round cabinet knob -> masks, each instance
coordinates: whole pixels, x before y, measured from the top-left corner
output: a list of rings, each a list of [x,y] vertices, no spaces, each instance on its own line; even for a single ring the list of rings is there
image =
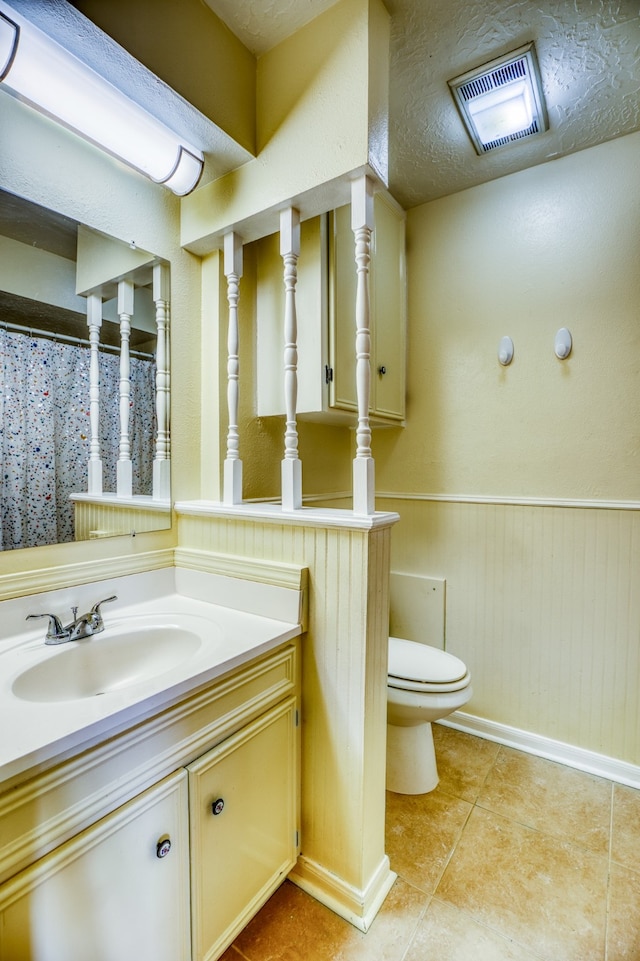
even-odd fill
[[[161,859],[167,856],[171,849],[171,842],[170,838],[166,837],[161,839],[157,842],[157,846],[156,853],[158,858]]]
[[[378,368],[378,372],[381,376],[382,375],[386,374],[386,367],[384,366],[379,366]]]
[[[221,814],[224,808],[225,804],[224,800],[221,797],[212,802],[212,812],[214,816]]]

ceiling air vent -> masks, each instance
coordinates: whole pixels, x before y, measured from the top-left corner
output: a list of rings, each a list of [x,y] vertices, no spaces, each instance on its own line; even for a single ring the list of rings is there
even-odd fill
[[[529,43],[521,48],[449,81],[450,88],[468,132],[478,154],[482,155],[504,145],[530,137],[547,129],[548,125],[538,66],[533,43]]]

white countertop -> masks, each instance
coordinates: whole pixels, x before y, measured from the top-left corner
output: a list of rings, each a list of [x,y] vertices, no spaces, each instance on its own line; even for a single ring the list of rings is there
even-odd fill
[[[29,621],[29,630],[0,638],[0,782],[99,742],[170,706],[224,674],[258,657],[301,633],[299,624],[211,603],[176,591],[136,601],[131,600],[136,591],[124,590],[119,594],[124,602],[104,606],[105,631],[86,642],[69,642],[55,646],[43,644],[47,621]],[[147,616],[155,623],[163,620],[183,626],[201,638],[199,648],[171,668],[116,689],[68,700],[58,699],[59,692],[52,691],[52,700],[34,701],[17,696],[13,689],[16,679],[31,667],[47,659],[59,657],[74,644],[99,644],[101,639],[135,624],[144,623]],[[105,584],[91,589],[93,603],[119,586]],[[33,597],[28,599],[31,611],[56,610],[36,603]],[[0,622],[17,624],[14,610],[14,616],[3,618]]]

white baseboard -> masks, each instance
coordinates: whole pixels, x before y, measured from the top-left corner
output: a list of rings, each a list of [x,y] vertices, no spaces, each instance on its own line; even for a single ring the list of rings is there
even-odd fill
[[[389,860],[385,854],[376,871],[364,890],[357,889],[319,864],[302,855],[287,878],[335,913],[349,922],[364,933],[368,930],[397,877],[390,869]]]
[[[635,788],[640,788],[640,766],[519,729],[461,712],[455,712],[437,723],[538,756]]]

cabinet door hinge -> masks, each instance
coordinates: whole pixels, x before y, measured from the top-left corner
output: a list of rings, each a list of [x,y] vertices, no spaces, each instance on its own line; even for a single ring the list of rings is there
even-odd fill
[[[297,829],[295,832],[295,844],[296,850],[299,846],[299,832]]]
[[[300,722],[298,709],[296,709],[295,712],[294,719],[294,723],[296,727],[298,727]]]
[[[333,368],[328,365],[325,365],[325,382],[328,386],[333,380]]]

